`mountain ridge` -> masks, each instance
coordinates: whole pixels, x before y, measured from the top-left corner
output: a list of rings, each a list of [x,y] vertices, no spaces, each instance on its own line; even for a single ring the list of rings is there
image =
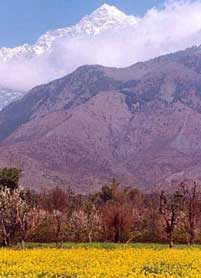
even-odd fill
[[[59,40],[71,38],[76,37],[82,37],[86,36],[89,37],[96,36],[101,33],[103,33],[111,29],[120,28],[124,26],[134,26],[138,20],[133,16],[128,16],[119,10],[115,7],[107,4],[104,4],[96,10],[89,15],[85,16],[76,24],[69,27],[61,28],[55,30],[49,31],[39,37],[35,44],[31,45],[30,44],[26,44],[12,48],[4,47],[0,48],[0,66],[6,65],[6,67],[16,68],[17,72],[20,64],[24,65],[23,59],[27,59],[25,63],[30,63],[30,67],[33,67],[32,63],[36,63],[38,58],[49,54],[52,50],[53,45]],[[24,93],[24,92],[30,90],[26,86],[22,88],[21,82],[19,80],[15,80],[11,82],[10,88],[0,90],[0,110],[8,104],[14,100],[21,97]],[[0,87],[9,87],[7,83],[3,85],[0,82]],[[58,68],[56,74],[55,71],[53,75],[60,76]],[[37,72],[39,70],[36,68]]]
[[[170,186],[177,180],[191,177],[200,180],[201,160],[201,133],[200,129],[201,119],[201,55],[200,48],[196,47],[186,50],[156,58],[146,62],[136,64],[126,68],[113,68],[96,65],[87,65],[80,67],[75,71],[60,79],[37,87],[32,90],[20,100],[8,105],[0,114],[0,167],[7,166],[15,166],[23,169],[24,173],[22,184],[28,186],[39,187],[55,185],[70,186],[77,191],[82,192],[94,191],[115,177],[124,184],[138,186],[147,190],[160,187]]]
[[[47,32],[40,37],[34,45],[25,44],[12,49],[4,47],[0,49],[0,87],[5,87],[14,92],[26,92],[37,85],[42,84],[63,76],[67,73],[71,72],[81,65],[86,64],[101,64],[106,66],[123,67],[130,65],[135,62],[148,60],[159,55],[176,51],[194,45],[200,45],[200,35],[201,23],[199,13],[200,5],[192,4],[186,6],[183,2],[176,5],[172,2],[161,7],[161,9],[153,8],[147,11],[143,16],[139,17],[128,15],[122,12],[115,7],[105,4],[90,14],[84,17],[75,25],[54,30]],[[3,99],[1,107],[13,100],[14,97],[1,91],[1,99]],[[189,18],[192,18],[192,28],[188,29],[188,24],[183,20],[184,16],[189,10]],[[168,26],[175,26],[178,28],[172,28],[171,34],[168,31]],[[166,29],[168,32],[161,32]],[[182,16],[177,17],[178,13]]]
[[[49,51],[54,41],[59,38],[62,38],[68,35],[73,36],[91,35],[95,35],[115,27],[117,23],[118,24],[124,24],[124,21],[126,24],[135,25],[138,19],[133,16],[129,16],[125,14],[119,10],[114,6],[106,4],[104,4],[89,15],[85,16],[76,24],[69,27],[56,29],[56,30],[49,31],[44,34],[40,36],[36,43],[32,45],[26,44],[13,48],[5,48],[7,47],[0,48],[0,58],[4,63],[14,58],[18,58],[24,55],[28,57],[32,57],[34,55],[38,55],[42,54],[46,51]]]

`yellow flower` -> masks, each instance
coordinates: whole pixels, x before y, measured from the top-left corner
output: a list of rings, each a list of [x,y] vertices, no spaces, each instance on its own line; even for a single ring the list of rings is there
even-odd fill
[[[44,277],[51,278],[108,278],[156,278],[201,278],[201,252],[199,249],[171,250],[167,249],[161,250],[143,249],[121,248],[112,250],[98,249],[86,249],[79,249],[60,250],[56,249],[40,249],[19,251],[2,249],[0,251],[0,277],[5,278],[40,278]]]

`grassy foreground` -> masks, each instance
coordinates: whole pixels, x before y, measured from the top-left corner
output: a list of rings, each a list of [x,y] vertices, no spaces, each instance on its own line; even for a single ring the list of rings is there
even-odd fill
[[[107,278],[111,277],[118,278],[130,277],[135,278],[173,278],[177,277],[184,278],[201,278],[201,250],[198,248],[175,249],[171,250],[159,245],[154,245],[152,249],[150,245],[133,245],[129,246],[113,245],[115,246],[106,245],[107,250],[99,245],[99,249],[88,245],[82,246],[68,244],[67,249],[63,249],[47,248],[19,250],[5,249],[0,249],[0,277],[5,277],[9,278],[13,277],[24,278],[40,278],[44,277],[51,278],[94,278],[96,277]]]
[[[118,243],[120,244],[104,242],[106,243],[74,243],[66,242],[62,244],[62,249],[79,249],[83,248],[88,249],[92,248],[95,249],[123,249],[127,248],[138,249],[151,249],[156,250],[169,249],[169,245],[167,244],[153,243],[132,243],[126,244]],[[26,249],[42,249],[46,248],[51,249],[56,247],[56,243],[34,243],[28,242],[24,245]],[[176,250],[177,249],[193,249],[191,248],[201,249],[201,245],[196,244],[196,245],[189,246],[185,244],[179,244],[175,245]],[[16,249],[20,249],[23,247],[19,243]]]

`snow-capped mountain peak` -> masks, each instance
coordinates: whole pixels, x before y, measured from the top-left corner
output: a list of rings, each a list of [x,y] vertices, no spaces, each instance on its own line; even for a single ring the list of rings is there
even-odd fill
[[[24,74],[24,69],[27,65],[33,69],[31,73],[27,78],[28,82],[28,87],[23,78],[14,78],[14,82],[6,83],[3,79],[2,85],[0,82],[0,110],[6,105],[15,99],[20,97],[24,94],[21,91],[29,90],[32,87],[44,82],[46,82],[59,77],[67,73],[63,68],[54,68],[54,64],[51,60],[53,58],[56,62],[57,57],[52,54],[55,50],[58,54],[57,49],[58,45],[66,43],[67,44],[71,42],[71,39],[75,39],[87,41],[91,37],[97,38],[99,34],[109,31],[114,31],[120,28],[126,28],[129,26],[135,26],[138,21],[138,19],[133,16],[129,16],[124,13],[115,7],[107,4],[104,4],[92,13],[84,17],[76,24],[72,26],[49,31],[44,34],[38,39],[36,43],[32,45],[26,44],[12,48],[8,48],[4,47],[0,48],[0,66],[7,68],[11,68],[14,73],[20,69]],[[50,57],[51,63],[51,68],[48,61],[47,69],[51,71],[51,74],[47,74],[44,79],[40,77],[40,66],[46,63]],[[35,75],[36,81],[29,83],[29,80],[32,80],[32,75]],[[10,87],[10,83],[12,88],[6,89],[3,87]],[[78,62],[75,67],[81,65]],[[69,56],[71,55],[71,51],[69,51]],[[40,63],[38,65],[38,61],[43,61]],[[48,77],[51,75],[51,78]]]
[[[107,4],[103,4],[103,5],[89,15],[82,18],[76,25],[47,32],[38,39],[37,43],[33,46],[34,50],[37,54],[40,54],[47,50],[51,47],[53,42],[58,38],[64,37],[68,35],[72,36],[91,35],[96,35],[106,31],[112,28],[124,25],[134,25],[137,23],[138,19],[133,16],[129,16],[124,13],[115,7]]]
[[[32,45],[26,44],[12,48],[8,48],[4,47],[0,48],[0,65],[15,67],[22,64],[23,66],[27,61],[30,65],[33,61],[32,58],[36,58],[36,61],[40,57],[44,57],[41,55],[49,54],[53,48],[53,44],[57,42],[57,40],[75,37],[79,37],[88,38],[88,36],[96,36],[111,29],[122,27],[120,26],[135,25],[138,20],[133,16],[128,16],[124,13],[115,7],[107,4],[104,4],[96,10],[90,14],[84,17],[75,25],[68,27],[50,31],[47,32],[40,37],[35,44]],[[5,84],[0,84],[0,110],[6,105],[12,101],[22,96],[24,93],[14,87],[11,89],[5,89]]]
[[[8,48],[4,47],[0,49],[0,62],[6,62],[14,58],[25,57],[31,57],[42,54],[51,48],[52,45],[55,40],[68,36],[96,35],[106,31],[112,28],[117,28],[120,26],[134,25],[137,23],[138,19],[133,16],[129,16],[124,13],[115,7],[107,4],[103,4],[103,5],[89,15],[82,18],[79,23],[73,26],[68,27],[50,31],[42,35],[34,45],[25,44],[21,46],[14,48]]]
[[[116,7],[108,5],[109,4],[104,4],[99,8],[95,11],[89,15],[85,17],[76,25],[75,26],[77,33],[85,33],[91,35],[95,35],[105,31],[113,27],[127,23],[134,24],[138,21],[137,20],[134,16],[129,16],[125,14],[121,11],[116,8]]]
[[[107,18],[119,19],[121,20],[128,16],[114,6],[108,5],[109,4],[104,4],[96,10],[91,14],[91,17],[97,18],[98,17],[104,18],[108,19]]]

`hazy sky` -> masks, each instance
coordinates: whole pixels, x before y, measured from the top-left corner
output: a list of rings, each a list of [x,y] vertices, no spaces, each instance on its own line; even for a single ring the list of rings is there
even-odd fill
[[[34,0],[0,0],[0,46],[7,46],[11,47],[25,43],[34,43],[40,35],[49,30],[68,26],[78,22],[82,16],[90,13],[104,3],[115,5],[120,9],[129,14],[138,15],[142,16],[147,10],[154,6],[160,6],[160,0],[107,0]]]

